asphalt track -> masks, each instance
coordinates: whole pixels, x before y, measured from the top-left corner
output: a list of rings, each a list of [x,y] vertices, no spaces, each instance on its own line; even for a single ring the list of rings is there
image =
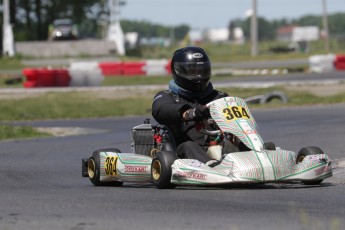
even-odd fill
[[[133,117],[98,119],[72,120],[32,122],[28,124],[40,127],[81,127],[95,129],[95,133],[78,136],[54,137],[39,139],[7,141],[0,142],[0,230],[15,229],[69,229],[73,230],[102,229],[226,229],[232,230],[269,229],[345,229],[345,201],[344,197],[345,167],[344,161],[345,155],[344,144],[345,104],[328,106],[298,107],[274,109],[258,109],[252,111],[259,125],[259,130],[264,140],[274,142],[283,148],[297,151],[302,147],[310,145],[320,146],[334,160],[335,174],[332,178],[327,179],[319,186],[305,186],[298,183],[231,186],[223,188],[191,187],[178,187],[172,190],[159,190],[148,184],[126,184],[122,187],[94,187],[87,178],[81,178],[81,159],[90,156],[93,151],[100,148],[116,147],[125,152],[131,152],[130,128],[141,123],[146,117]]]

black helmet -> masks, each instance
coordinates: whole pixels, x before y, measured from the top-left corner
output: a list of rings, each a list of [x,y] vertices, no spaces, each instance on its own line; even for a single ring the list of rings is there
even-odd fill
[[[175,51],[171,63],[171,69],[174,80],[177,85],[187,90],[198,92],[202,91],[206,89],[209,83],[211,76],[211,63],[207,55],[203,49],[198,47],[186,47]]]

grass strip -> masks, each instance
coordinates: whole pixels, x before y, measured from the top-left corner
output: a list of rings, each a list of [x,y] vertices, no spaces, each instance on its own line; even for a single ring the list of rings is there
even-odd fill
[[[75,119],[82,118],[107,117],[137,115],[150,115],[151,109],[152,99],[156,92],[144,91],[140,91],[126,92],[125,96],[123,92],[77,92],[49,93],[22,98],[0,100],[0,121],[38,120],[61,119]],[[289,101],[287,104],[283,104],[279,101],[275,100],[268,104],[258,105],[250,105],[250,107],[269,108],[284,106],[296,106],[322,104],[345,103],[345,93],[327,96],[318,96],[302,91],[299,92],[286,90],[282,87],[277,88],[245,89],[230,88],[220,89],[231,95],[243,98],[255,95],[260,95],[279,90],[287,94]],[[8,139],[29,138],[35,137],[48,136],[49,134],[36,131],[34,128],[25,126],[0,125],[0,140]]]
[[[150,114],[152,102],[155,92],[148,91],[132,90],[133,91],[95,92],[79,92],[49,93],[33,96],[29,98],[21,98],[0,100],[0,120],[5,121],[36,120],[63,119],[89,118],[98,117],[107,117],[133,115],[141,115]],[[317,96],[307,92],[299,91],[289,91],[282,88],[246,89],[227,88],[225,89],[219,89],[226,92],[230,95],[244,98],[256,95],[262,95],[277,90],[284,92],[288,96],[289,100],[288,104],[283,104],[279,101],[275,100],[268,104],[260,105],[251,105],[251,107],[268,107],[291,106],[339,103],[345,103],[345,93],[327,96]]]
[[[43,137],[50,136],[49,134],[41,132],[39,132],[35,129],[33,127],[27,126],[16,126],[0,124],[0,140],[13,139],[31,138],[38,137]]]
[[[46,94],[29,98],[0,100],[0,120],[5,121],[32,120],[63,119],[80,118],[103,117],[133,115],[148,114],[148,111],[151,107],[152,97],[118,99],[104,98],[102,96],[92,93],[66,92],[68,93],[46,93]]]

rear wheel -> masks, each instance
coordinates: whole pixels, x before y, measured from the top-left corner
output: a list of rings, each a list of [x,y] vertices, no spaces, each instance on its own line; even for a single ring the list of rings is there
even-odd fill
[[[309,146],[301,149],[298,153],[296,158],[296,162],[297,164],[303,161],[305,157],[309,155],[313,155],[324,154],[322,150],[318,147],[313,146]],[[302,181],[303,184],[308,185],[316,185],[320,184],[323,180],[322,179],[320,180],[306,181]]]
[[[264,143],[264,148],[267,150],[276,150],[276,147],[274,143],[272,142],[268,142]]]
[[[99,150],[95,151],[91,157],[89,158],[87,166],[87,170],[88,176],[91,182],[96,186],[122,186],[124,182],[120,181],[116,181],[104,182],[100,181],[100,153],[106,151],[111,152],[115,152],[117,153],[122,152],[118,149],[102,149],[104,150]]]
[[[152,182],[157,188],[162,189],[173,188],[176,186],[175,185],[171,183],[171,175],[172,171],[171,166],[176,159],[177,159],[176,154],[175,152],[163,151],[159,151],[153,159],[152,161],[151,168],[151,174]]]

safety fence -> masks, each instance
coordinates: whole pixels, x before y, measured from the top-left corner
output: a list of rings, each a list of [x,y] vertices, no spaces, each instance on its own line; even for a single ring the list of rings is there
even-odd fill
[[[163,59],[161,60],[133,61],[119,62],[72,62],[69,68],[25,68],[22,72],[26,79],[23,85],[26,88],[41,87],[56,87],[79,86],[100,86],[102,83],[105,77],[128,76],[159,76],[171,74],[170,65],[171,64],[170,60]],[[323,73],[338,70],[345,71],[345,55],[339,55],[329,54],[327,55],[315,55],[309,57],[309,71],[312,72]]]
[[[338,70],[345,70],[345,55],[338,55],[335,57],[334,64],[335,68]]]
[[[336,70],[340,70],[341,71],[345,70],[345,55],[340,55],[328,54],[326,55],[314,55],[309,57],[309,71],[311,72],[320,73],[331,72]]]
[[[41,87],[55,87],[78,86],[97,86],[101,85],[105,77],[128,76],[153,76],[166,75],[170,74],[170,60],[146,60],[148,61],[116,62],[75,62],[71,63],[70,67],[65,69],[43,68],[25,68],[22,72],[26,79],[23,85],[26,88]]]
[[[170,74],[170,61],[165,59],[161,59],[163,60],[155,60],[124,62],[103,62],[99,64],[99,68],[103,71],[101,72],[106,76],[122,76],[145,75],[150,76],[159,75],[163,75]]]
[[[26,88],[41,87],[64,87],[69,86],[70,82],[70,75],[68,70],[66,69],[57,69],[35,68],[27,68],[22,71],[24,76],[26,77],[26,81],[22,84]]]

